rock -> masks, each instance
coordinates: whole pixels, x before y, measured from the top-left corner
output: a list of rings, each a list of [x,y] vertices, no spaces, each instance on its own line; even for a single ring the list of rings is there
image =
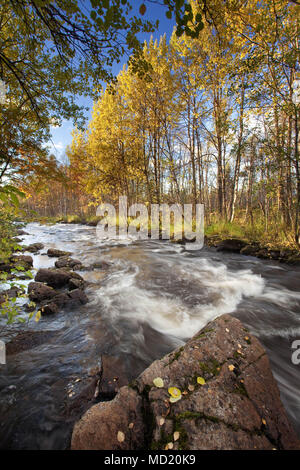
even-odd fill
[[[86,295],[82,289],[77,289],[73,290],[67,294],[68,298],[67,306],[73,305],[77,305],[81,304],[83,305],[87,303],[88,301],[88,299]]]
[[[98,261],[100,262],[96,262],[91,265],[91,269],[100,269],[104,270],[109,268],[111,265],[105,261]]]
[[[246,245],[246,242],[242,240],[236,239],[225,239],[227,240],[223,240],[217,244],[217,251],[224,251],[236,253],[240,253],[241,249]]]
[[[25,311],[29,313],[35,311],[36,307],[35,304],[33,304],[29,303],[24,306]]]
[[[32,282],[28,285],[28,289],[29,299],[32,301],[36,302],[40,302],[44,300],[48,300],[54,297],[56,294],[55,290],[51,287],[47,286],[46,284],[39,282]]]
[[[259,247],[258,245],[247,245],[240,249],[240,254],[252,256],[256,256],[257,251],[258,253]]]
[[[60,288],[65,286],[68,284],[69,280],[73,278],[83,280],[83,278],[78,274],[74,272],[61,269],[47,269],[43,268],[38,271],[35,277],[35,281],[45,283],[50,286],[54,288]]]
[[[55,263],[55,267],[60,268],[69,268],[74,269],[77,267],[81,267],[82,264],[81,263],[79,260],[73,259],[67,256],[61,256],[63,257],[59,257],[59,258]]]
[[[71,449],[90,450],[96,449],[107,450],[125,450],[130,449],[135,450],[144,449],[144,437],[146,429],[143,420],[143,399],[136,391],[127,387],[122,387],[113,401],[109,402],[105,402],[95,405],[86,412],[83,417],[75,426],[72,437]],[[129,423],[134,423],[133,429],[129,429]],[[123,434],[125,438],[123,442],[119,441]],[[118,441],[118,435],[120,436]]]
[[[101,357],[102,367],[101,380],[99,388],[99,396],[101,400],[113,399],[120,389],[122,387],[128,384],[129,381],[125,369],[124,362],[119,358],[114,356],[102,355]]]
[[[74,428],[71,449],[80,449],[140,450],[145,449],[164,450],[169,442],[173,442],[173,450],[236,449],[300,449],[300,443],[287,418],[286,413],[281,402],[278,388],[271,371],[268,358],[265,351],[257,339],[249,334],[240,321],[228,315],[223,315],[210,323],[183,346],[160,360],[154,362],[129,386],[123,387],[112,401],[98,403],[88,410]],[[176,387],[184,393],[179,401],[170,404],[169,387]],[[152,381],[159,376],[163,381],[163,388],[157,388]],[[172,438],[176,430],[179,434],[177,441]],[[197,377],[201,377],[202,385],[197,382]]]
[[[33,243],[35,244],[31,244],[26,247],[26,251],[28,251],[32,253],[35,253],[39,251],[44,248],[44,244],[40,243]]]
[[[257,257],[263,259],[269,259],[270,257],[269,252],[267,248],[261,248],[256,254]]]
[[[11,269],[15,268],[16,267],[22,267],[26,270],[29,270],[33,265],[33,260],[31,256],[19,255],[13,255],[10,259],[10,260],[12,264]]]
[[[59,257],[57,258],[64,256],[68,256],[72,254],[71,252],[63,251],[54,248],[50,248],[49,250],[48,248],[47,255],[50,257]]]
[[[28,235],[28,233],[22,229],[18,229],[17,231],[17,235],[19,236],[24,235]]]
[[[42,302],[41,306],[41,310],[44,315],[49,314],[58,313],[59,309],[67,307],[75,307],[86,304],[88,302],[88,298],[82,289],[75,289],[70,292],[66,293],[61,293],[54,296],[51,300],[51,302],[47,301]]]
[[[51,340],[57,335],[57,331],[28,331],[20,333],[10,341],[6,345],[6,351],[7,355],[10,355],[22,352],[26,350],[29,350]]]
[[[61,294],[57,294],[52,300],[59,308],[63,308],[66,304],[67,305],[69,298],[67,294],[68,293],[59,293]]]
[[[41,310],[41,313],[43,316],[48,315],[52,315],[58,313],[59,309],[59,308],[55,302],[53,301],[50,302],[42,306],[40,310]]]
[[[68,286],[69,290],[79,289],[83,289],[84,285],[85,285],[84,281],[79,279],[71,278],[68,283]]]
[[[4,303],[7,299],[11,299],[19,296],[20,295],[24,294],[24,289],[20,287],[15,286],[8,289],[0,292],[0,304]]]

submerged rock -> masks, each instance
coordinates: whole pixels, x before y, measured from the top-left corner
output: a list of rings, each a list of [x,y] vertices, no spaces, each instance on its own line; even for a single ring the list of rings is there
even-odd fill
[[[228,315],[223,315],[210,323],[182,347],[161,359],[154,362],[129,386],[123,387],[112,401],[99,403],[90,408],[74,427],[71,448],[76,449],[140,450],[145,449],[162,450],[167,448],[182,449],[300,449],[300,443],[287,418],[286,413],[281,402],[278,388],[271,371],[268,358],[265,351],[257,339],[249,334],[240,321]],[[176,387],[180,400],[170,403],[171,393],[175,396],[175,389],[170,387]],[[161,379],[154,385],[155,378]]]
[[[28,350],[32,349],[42,344],[50,341],[57,335],[57,331],[51,331],[45,330],[47,331],[27,331],[19,333],[11,340],[6,344],[6,351],[7,355],[16,354]]]
[[[240,253],[241,249],[246,245],[246,242],[242,240],[236,239],[226,239],[217,244],[217,251],[227,251],[229,252]]]

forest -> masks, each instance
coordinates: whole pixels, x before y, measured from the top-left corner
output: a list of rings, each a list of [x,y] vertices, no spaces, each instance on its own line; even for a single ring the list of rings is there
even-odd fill
[[[299,149],[299,22],[296,13],[297,6],[293,2],[268,0],[264,2],[218,2],[211,18],[207,18],[198,37],[185,34],[178,35],[175,29],[169,42],[164,35],[159,41],[151,39],[143,45],[141,54],[143,67],[137,68],[133,57],[112,82],[95,99],[92,115],[86,129],[74,128],[72,145],[66,150],[67,163],[63,165],[47,157],[52,168],[44,174],[40,164],[38,170],[17,177],[19,188],[28,195],[24,206],[44,217],[86,217],[95,215],[95,207],[102,201],[115,202],[120,195],[127,195],[131,202],[204,203],[207,232],[222,232],[286,244],[296,247],[300,242],[299,214],[300,200]],[[198,2],[190,2],[195,16]]]

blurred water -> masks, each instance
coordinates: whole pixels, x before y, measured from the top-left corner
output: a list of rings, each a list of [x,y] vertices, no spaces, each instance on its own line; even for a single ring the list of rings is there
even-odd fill
[[[68,447],[74,417],[66,418],[65,410],[69,402],[68,391],[73,380],[86,375],[87,371],[98,363],[101,353],[121,359],[129,379],[136,376],[153,361],[183,343],[211,320],[224,313],[233,313],[259,338],[266,348],[280,389],[282,400],[295,427],[300,435],[300,412],[299,367],[291,363],[291,345],[294,339],[300,339],[300,269],[269,261],[238,255],[217,253],[212,249],[189,252],[179,245],[156,241],[97,241],[95,227],[61,224],[53,226],[30,224],[25,229],[31,234],[24,237],[24,243],[43,242],[46,248],[39,255],[33,255],[35,269],[53,266],[55,260],[44,254],[48,248],[53,247],[71,252],[86,266],[104,261],[108,264],[105,269],[85,270],[81,274],[90,284],[87,290],[90,303],[70,311],[66,310],[52,317],[43,317],[39,323],[32,322],[26,328],[30,330],[52,330],[57,333],[47,342],[33,349],[8,357],[7,366],[0,366],[0,447],[19,449],[60,449]]]

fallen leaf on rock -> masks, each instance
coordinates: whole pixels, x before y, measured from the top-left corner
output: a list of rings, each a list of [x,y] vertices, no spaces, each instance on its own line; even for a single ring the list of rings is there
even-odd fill
[[[262,424],[266,425],[267,424],[265,419],[262,419]]]
[[[169,443],[168,443],[166,447],[168,448],[166,449],[173,449],[173,443],[171,442]]]
[[[133,429],[134,425],[134,423],[130,423],[128,427],[129,429]]]
[[[165,419],[164,418],[160,418],[159,423],[160,427],[161,426],[165,423]]]
[[[177,441],[179,439],[180,435],[180,434],[177,430],[175,433],[174,431],[173,438],[174,436],[174,441]]]
[[[190,384],[189,386],[188,384],[188,390],[192,392],[193,390],[194,392],[195,388],[194,386]]]
[[[158,388],[162,388],[164,387],[164,383],[162,378],[158,377],[153,380],[154,385]]]
[[[118,431],[117,436],[118,443],[119,442],[121,443],[124,442],[125,438],[125,434],[121,431]]]
[[[180,389],[179,389],[176,387],[169,387],[168,390],[169,394],[174,398],[176,398],[181,397],[181,393]]]
[[[168,400],[172,403],[174,403],[178,401],[183,397],[181,396],[180,396],[176,398],[174,397],[172,397]]]
[[[229,329],[227,328],[226,327],[226,332],[230,333],[229,332]]]
[[[197,377],[197,383],[200,385],[204,385],[206,382],[204,378],[202,377]]]
[[[229,365],[228,368],[231,372],[232,371],[235,369],[235,366],[233,365]]]

